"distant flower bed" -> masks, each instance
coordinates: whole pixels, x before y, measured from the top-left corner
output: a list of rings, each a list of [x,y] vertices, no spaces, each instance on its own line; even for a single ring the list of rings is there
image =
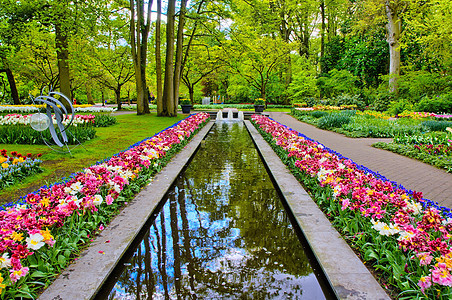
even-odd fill
[[[0,208],[0,293],[2,299],[27,298],[36,298],[38,289],[49,285],[53,277],[64,269],[72,258],[79,253],[81,244],[87,243],[91,239],[90,235],[102,229],[118,211],[122,205],[140,191],[141,187],[149,183],[150,178],[164,166],[173,154],[181,149],[188,141],[208,120],[208,113],[192,115],[148,139],[138,143],[112,157],[73,175],[67,180],[49,187],[45,186],[33,193],[29,194],[20,203],[11,203]]]
[[[30,125],[30,118],[32,114],[25,115],[17,114],[10,114],[3,116],[0,115],[0,125]],[[73,126],[84,125],[90,125],[88,124],[94,125],[96,116],[89,114],[91,115],[75,115],[71,125]],[[62,122],[63,125],[67,126],[71,120],[71,116],[65,116]],[[57,124],[56,120],[55,115],[52,115],[52,120],[53,124]]]
[[[37,157],[41,157],[41,154],[37,154],[34,158],[31,153],[27,153],[27,155],[23,155],[13,150],[8,156],[7,150],[4,149],[0,151],[0,188],[4,188],[5,186],[12,185],[26,177],[31,175],[42,171],[40,167],[42,161]]]
[[[254,115],[252,121],[276,152],[308,190],[333,224],[366,263],[370,264],[378,272],[382,273],[381,277],[400,292],[398,299],[426,298],[431,299],[450,299],[452,295],[452,214],[449,208],[439,206],[427,199],[423,199],[421,193],[406,190],[395,182],[388,180],[379,174],[355,163],[336,152],[305,136],[267,117]]]
[[[45,105],[0,105],[0,113],[24,113],[37,112],[45,108]],[[102,113],[110,113],[116,111],[116,108],[108,107],[97,106],[87,105],[74,105],[75,112]]]
[[[377,143],[371,146],[391,151],[411,158],[419,160],[445,170],[450,173],[452,173],[452,129],[448,128],[451,131],[441,132],[431,132],[422,134],[410,135],[395,136],[392,143]]]
[[[427,118],[446,119],[452,119],[452,114],[438,114],[426,112],[404,112],[400,114],[399,113],[398,117],[405,117],[417,119],[423,118]]]

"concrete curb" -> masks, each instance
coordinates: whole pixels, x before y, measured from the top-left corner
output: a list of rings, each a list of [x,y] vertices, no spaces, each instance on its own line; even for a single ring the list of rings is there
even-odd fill
[[[361,299],[391,299],[352,250],[333,227],[329,221],[297,180],[286,167],[268,144],[249,121],[244,121],[247,127],[272,176],[278,185],[291,211],[302,231],[307,241],[338,298],[350,300]]]
[[[43,300],[72,300],[93,299],[120,259],[138,234],[148,218],[152,215],[155,209],[195,151],[214,123],[210,121],[188,144],[183,150],[176,154],[167,166],[155,176],[154,180],[139,193],[119,215],[115,217],[109,225],[81,255],[79,259],[68,267],[39,298]]]

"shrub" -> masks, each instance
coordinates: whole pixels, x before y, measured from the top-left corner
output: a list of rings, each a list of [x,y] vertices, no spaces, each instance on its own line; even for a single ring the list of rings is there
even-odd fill
[[[96,115],[95,120],[94,118],[95,124],[94,122],[95,127],[107,127],[113,125],[117,123],[117,119],[113,116],[105,114],[100,114],[102,115]]]
[[[366,107],[365,102],[361,100],[359,95],[354,95],[344,94],[336,97],[336,104],[339,106],[351,105],[355,105],[357,109],[362,110]]]
[[[445,131],[447,127],[452,127],[452,121],[438,121],[428,120],[430,121],[425,121],[420,124],[429,131]]]
[[[349,123],[351,119],[352,115],[349,112],[345,111],[347,112],[333,113],[332,113],[322,117],[319,121],[318,126],[319,128],[324,129],[340,128],[344,125]]]
[[[399,77],[398,81],[399,87],[399,95],[402,97],[409,98],[417,100],[425,96],[433,96],[439,94],[444,94],[450,92],[452,87],[450,83],[451,76],[445,76],[439,73],[432,73],[424,71],[410,71]]]
[[[318,110],[310,112],[309,113],[310,115],[315,118],[320,118],[328,115],[330,113],[323,111]]]
[[[356,87],[356,83],[360,79],[356,76],[355,76],[346,70],[339,70],[333,69],[328,72],[328,77],[319,77],[317,83],[320,88],[323,89],[324,93],[327,97],[335,97],[342,94],[355,94],[358,92],[358,88]]]
[[[391,102],[395,100],[395,96],[393,94],[384,92],[386,93],[382,93],[378,94],[375,100],[372,104],[371,106],[373,110],[380,111],[386,111]]]
[[[389,113],[396,116],[405,111],[411,111],[413,108],[413,106],[411,102],[406,99],[402,99],[398,100],[390,102],[388,109]]]
[[[438,113],[452,113],[452,94],[442,94],[444,95],[440,95],[432,97],[426,96],[422,98],[420,102],[415,105],[415,111],[429,112]]]

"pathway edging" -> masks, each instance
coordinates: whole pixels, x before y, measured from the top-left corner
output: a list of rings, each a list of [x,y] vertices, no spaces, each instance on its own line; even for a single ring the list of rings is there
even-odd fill
[[[306,238],[308,243],[312,250],[338,298],[350,300],[359,299],[370,299],[377,300],[390,298],[368,270],[331,224],[308,194],[279,158],[273,150],[249,121],[244,121],[272,176],[278,185],[292,213]]]

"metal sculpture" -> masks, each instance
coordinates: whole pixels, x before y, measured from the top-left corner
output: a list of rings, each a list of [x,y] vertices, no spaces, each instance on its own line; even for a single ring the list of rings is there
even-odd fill
[[[31,116],[30,120],[30,124],[33,129],[41,132],[41,136],[47,146],[56,151],[70,153],[70,150],[68,144],[68,134],[72,135],[79,143],[74,148],[81,144],[68,129],[72,123],[75,115],[75,111],[70,100],[62,93],[54,91],[50,88],[48,95],[43,95],[43,91],[41,91],[41,95],[35,98],[30,95],[31,100],[35,104],[45,104],[45,114],[39,112]],[[61,148],[66,147],[67,151],[58,150],[53,147],[53,145],[48,142],[42,133],[45,129],[49,129],[52,138],[55,145]],[[52,117],[52,112],[56,121],[56,126],[53,126]],[[69,122],[64,126],[63,121],[68,118],[70,118]],[[59,99],[54,98],[58,94]],[[70,109],[69,113],[66,107]]]

